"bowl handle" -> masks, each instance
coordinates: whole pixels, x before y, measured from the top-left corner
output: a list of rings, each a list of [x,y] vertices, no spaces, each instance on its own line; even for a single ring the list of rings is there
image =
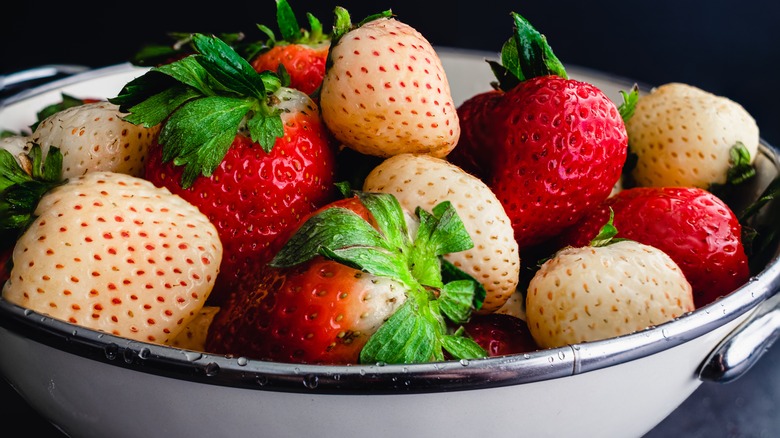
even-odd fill
[[[55,79],[80,73],[89,70],[89,67],[80,65],[60,64],[50,64],[19,71],[4,75],[0,75],[0,98],[7,95],[14,94],[26,89]]]
[[[780,334],[780,293],[776,292],[773,296],[761,303],[755,312],[732,332],[718,345],[704,362],[699,372],[699,378],[704,381],[710,381],[722,383],[731,382],[746,373],[771,346]]]

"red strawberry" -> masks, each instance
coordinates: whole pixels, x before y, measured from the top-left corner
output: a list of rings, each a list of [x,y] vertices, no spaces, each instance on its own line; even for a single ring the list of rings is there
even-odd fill
[[[307,14],[310,30],[303,29],[299,24],[292,9],[286,0],[277,0],[277,22],[282,38],[278,40],[273,31],[262,25],[258,26],[270,37],[265,46],[252,60],[252,65],[259,73],[266,70],[277,71],[282,64],[291,78],[289,86],[310,95],[316,92],[322,83],[325,72],[326,59],[330,45],[330,35],[323,32],[321,22],[311,14]]]
[[[492,167],[494,143],[491,141],[494,137],[494,125],[495,119],[492,113],[495,107],[501,104],[504,98],[504,92],[496,89],[487,92],[479,93],[464,101],[457,109],[458,116],[462,130],[457,145],[447,157],[448,161],[456,164],[464,170],[482,179],[487,181],[488,172]]]
[[[487,351],[490,357],[535,351],[539,349],[531,334],[525,321],[519,318],[505,314],[493,313],[494,314],[474,315],[464,326],[465,332],[478,344]]]
[[[271,258],[270,246],[278,234],[297,224],[303,216],[332,200],[335,193],[332,182],[336,155],[320,119],[317,105],[302,92],[280,86],[279,78],[271,72],[259,74],[244,60],[218,39],[196,35],[192,41],[202,53],[177,61],[178,68],[190,70],[204,78],[218,76],[245,96],[205,94],[173,109],[163,123],[157,145],[150,150],[145,169],[145,177],[157,185],[166,187],[198,207],[216,226],[225,251],[218,280],[209,302],[218,306],[235,287],[242,274]],[[146,112],[144,105],[144,81],[155,81],[154,71],[132,82],[117,99],[128,107],[130,121],[155,123],[160,116],[157,112]],[[180,83],[169,91],[177,94],[184,84]],[[178,77],[175,69],[171,69],[173,77]],[[160,71],[170,72],[165,65]]]
[[[509,47],[514,47],[514,57],[543,53],[548,58],[540,59],[530,58],[514,59],[505,45],[503,65],[521,66],[519,71],[503,74],[502,92],[474,98],[485,103],[485,115],[468,117],[464,123],[490,121],[487,129],[482,125],[462,127],[468,142],[455,147],[467,149],[450,156],[453,163],[467,167],[480,156],[479,171],[502,203],[512,221],[515,234],[521,249],[544,242],[575,222],[591,208],[609,195],[620,176],[627,152],[627,136],[623,120],[617,107],[601,90],[589,83],[568,79],[562,65],[552,53],[544,38],[523,18],[515,14],[516,34]],[[536,47],[522,46],[527,40]],[[495,65],[496,72],[503,67]]]
[[[657,248],[668,254],[679,266],[692,286],[696,306],[701,307],[745,284],[750,275],[748,263],[741,237],[742,227],[733,211],[720,199],[710,192],[699,188],[661,188],[637,187],[624,190],[603,202],[573,227],[565,232],[560,238],[562,245],[584,246],[597,235],[599,230],[608,221],[611,207],[614,213],[614,225],[617,229],[617,237],[634,240]]]
[[[220,310],[210,328],[206,345],[208,351],[282,362],[339,364],[364,363],[405,363],[443,360],[445,352],[455,358],[485,357],[486,353],[474,342],[448,330],[444,317],[457,324],[465,321],[473,309],[475,281],[465,279],[444,283],[440,255],[465,249],[472,244],[453,207],[447,203],[438,204],[431,214],[418,209],[418,219],[404,212],[395,197],[387,194],[358,193],[358,197],[335,202],[309,217],[273,260],[239,289]]]
[[[4,239],[3,237],[4,242],[0,248],[0,284],[3,284],[9,277],[11,269],[11,255],[13,251],[13,244],[15,240],[9,233],[3,233]],[[7,237],[5,234],[9,234]]]

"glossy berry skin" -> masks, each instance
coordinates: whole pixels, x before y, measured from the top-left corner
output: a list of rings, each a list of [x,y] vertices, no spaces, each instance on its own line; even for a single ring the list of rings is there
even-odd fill
[[[696,308],[701,307],[734,290],[745,283],[750,275],[747,257],[741,239],[741,225],[732,210],[720,199],[710,192],[699,188],[675,187],[654,188],[648,187],[637,187],[624,190],[603,202],[577,224],[561,236],[561,243],[580,247],[590,241],[609,218],[609,207],[614,211],[613,222],[618,231],[617,237],[634,240],[657,248],[668,254],[679,266],[692,286]]]
[[[478,344],[488,352],[489,357],[493,357],[511,354],[517,354],[539,350],[524,320],[506,314],[492,313],[494,314],[475,315],[463,326],[467,334]]]
[[[495,118],[492,114],[496,106],[502,103],[504,92],[497,90],[492,90],[483,93],[479,93],[464,101],[457,109],[458,116],[461,126],[461,133],[457,145],[447,156],[447,160],[464,170],[486,181],[492,165],[495,144],[493,135]]]
[[[297,224],[304,215],[333,200],[335,193],[333,183],[335,163],[335,153],[314,108],[311,112],[284,116],[285,135],[277,139],[270,153],[266,153],[259,145],[243,135],[237,135],[223,161],[210,177],[197,177],[191,187],[184,189],[180,184],[182,170],[170,162],[162,163],[162,149],[158,146],[152,147],[147,161],[145,177],[156,185],[165,187],[197,206],[216,226],[224,247],[224,255],[218,280],[210,300],[215,305],[221,303],[236,286],[243,272],[254,269],[272,257],[272,244],[280,233]]]
[[[488,146],[483,150],[474,152],[462,151],[463,155],[490,157],[481,164],[483,177],[502,203],[512,221],[516,239],[521,249],[547,241],[578,220],[591,208],[607,197],[620,176],[627,152],[627,136],[624,123],[615,104],[600,90],[591,84],[555,76],[539,76],[525,81],[503,94],[498,102],[493,98],[487,99],[485,118],[493,118],[491,133],[475,136],[479,138],[488,135],[472,147]]]
[[[330,42],[323,42],[318,45],[312,46],[301,44],[289,44],[277,45],[253,58],[252,65],[256,71],[260,72],[268,70],[277,71],[280,64],[284,66],[290,76],[290,82],[289,86],[310,95],[317,91],[322,83],[325,72],[325,66]]]

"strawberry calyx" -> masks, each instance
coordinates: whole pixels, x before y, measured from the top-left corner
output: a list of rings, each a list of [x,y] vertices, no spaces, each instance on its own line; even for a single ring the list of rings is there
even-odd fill
[[[189,32],[168,32],[166,35],[171,42],[166,44],[158,43],[152,43],[143,45],[129,60],[131,64],[142,67],[157,66],[169,63],[186,56],[195,53],[195,49],[192,43],[193,34]],[[234,32],[232,33],[218,33],[219,38],[234,48],[244,56],[248,58],[261,49],[265,43],[255,41],[249,42],[245,41],[245,34],[241,32]]]
[[[506,41],[502,47],[500,63],[495,61],[488,61],[497,81],[492,84],[494,88],[506,91],[510,90],[523,81],[536,77],[554,75],[567,79],[568,77],[564,66],[554,53],[545,36],[537,31],[525,18],[516,12],[512,12],[514,33],[510,39]]]
[[[274,267],[283,268],[303,263],[316,256],[321,256],[374,275],[393,279],[407,286],[409,293],[406,301],[379,329],[369,340],[361,352],[360,359],[362,363],[413,363],[444,359],[444,351],[459,359],[486,357],[486,353],[478,344],[462,336],[462,332],[449,330],[445,317],[457,325],[466,322],[474,309],[478,282],[466,274],[446,283],[442,274],[442,255],[462,251],[473,247],[473,242],[453,206],[447,201],[440,203],[429,212],[417,207],[415,213],[420,224],[411,231],[399,201],[391,194],[354,191],[354,193],[371,214],[376,227],[350,209],[335,206],[322,211],[305,221],[269,264]]]
[[[356,25],[353,25],[350,13],[345,7],[337,6],[334,10],[334,17],[333,28],[331,34],[331,45],[336,46],[341,38],[350,31],[360,27],[369,22],[383,18],[389,18],[393,16],[392,10],[389,9],[375,14],[369,15]],[[329,53],[326,60],[326,70],[332,65],[331,53]]]
[[[9,151],[0,148],[0,231],[4,237],[8,233],[16,233],[24,231],[34,219],[33,213],[43,195],[55,187],[63,184],[67,181],[62,179],[62,162],[63,158],[59,148],[52,146],[44,159],[40,144],[33,143],[29,153],[20,155],[17,160]]]
[[[171,161],[178,166],[183,166],[181,186],[188,189],[199,175],[209,177],[222,161],[241,127],[246,127],[252,141],[259,143],[265,152],[270,152],[276,140],[284,134],[281,111],[274,107],[278,100],[274,93],[286,85],[278,74],[268,71],[259,73],[229,45],[216,36],[193,34],[192,41],[196,53],[171,63],[152,68],[144,74],[127,83],[116,97],[107,100],[112,103],[117,104],[122,112],[129,113],[123,120],[148,127],[163,123],[158,142],[162,145],[163,162]]]
[[[281,38],[277,38],[275,32],[267,26],[262,24],[257,24],[258,29],[268,37],[263,50],[267,50],[275,46],[287,44],[298,44],[310,46],[315,46],[329,41],[330,35],[324,32],[320,20],[310,13],[306,14],[309,26],[308,30],[300,25],[292,8],[287,0],[276,0],[277,24]]]

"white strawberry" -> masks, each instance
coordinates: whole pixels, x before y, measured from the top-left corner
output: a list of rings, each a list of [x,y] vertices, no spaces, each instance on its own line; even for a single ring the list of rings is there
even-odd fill
[[[55,146],[61,149],[63,157],[63,178],[78,176],[90,171],[111,171],[136,176],[143,176],[144,162],[148,148],[159,130],[159,126],[148,128],[130,123],[121,119],[125,114],[120,112],[117,105],[106,102],[93,102],[64,109],[44,119],[32,133],[31,139],[41,145],[45,156],[50,146]]]
[[[759,130],[754,119],[742,106],[727,98],[715,95],[690,85],[679,83],[669,83],[653,89],[649,94],[639,96],[633,115],[626,122],[630,150],[637,155],[637,164],[632,173],[633,178],[639,186],[680,186],[706,188],[713,184],[727,183],[727,173],[731,164],[731,149],[740,142],[748,154],[750,164],[755,160],[759,143]]]
[[[214,227],[199,210],[181,198],[140,178],[112,172],[93,171],[56,187],[43,196],[35,209],[34,220],[18,240],[13,252],[13,268],[3,290],[3,297],[10,302],[71,323],[141,341],[165,344],[173,340],[198,313],[209,295],[217,275],[222,255],[222,247]]]
[[[369,192],[382,192],[394,195],[405,209],[413,211],[419,206],[428,211],[442,201],[451,201],[474,243],[472,249],[445,255],[446,259],[482,283],[488,295],[479,313],[489,313],[499,309],[516,289],[519,280],[520,258],[511,223],[502,205],[484,182],[443,159],[423,154],[404,153],[388,158],[372,170],[364,181],[363,190]]]
[[[605,246],[567,247],[545,262],[530,281],[526,297],[526,316],[529,329],[537,343],[544,348],[552,348],[574,343],[599,340],[630,333],[666,322],[694,310],[692,289],[679,268],[669,256],[656,248],[625,239]]]
[[[171,346],[183,349],[198,351],[206,351],[205,344],[209,329],[216,314],[220,311],[220,307],[212,306],[204,306],[193,319],[187,325],[170,343]]]
[[[363,154],[387,157],[405,152],[424,153],[439,157],[445,157],[455,145],[460,135],[460,128],[448,81],[440,59],[430,43],[414,28],[387,15],[370,21],[356,28],[351,28],[348,13],[342,8],[336,8],[337,17],[344,17],[334,29],[333,39],[320,95],[320,103],[324,121],[337,140]]]

